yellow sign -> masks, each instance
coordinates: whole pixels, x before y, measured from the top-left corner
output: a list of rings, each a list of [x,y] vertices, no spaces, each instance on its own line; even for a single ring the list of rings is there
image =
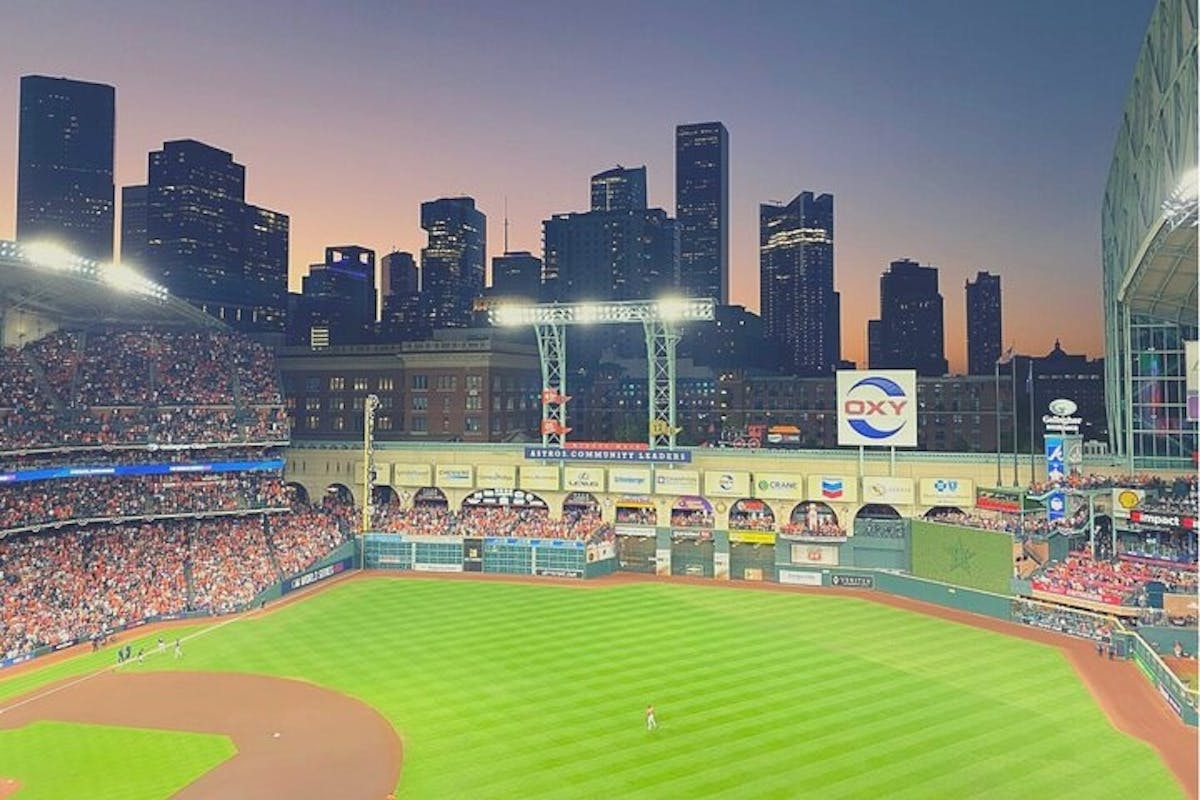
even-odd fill
[[[1145,497],[1145,490],[1129,488],[1113,488],[1111,491],[1113,516],[1118,518],[1127,519],[1130,515],[1130,511],[1139,508]]]
[[[761,544],[774,544],[776,536],[775,532],[749,531],[741,531],[731,530],[729,533],[729,541],[734,542]]]
[[[862,480],[862,502],[867,504],[912,505],[914,500],[914,486],[911,478],[864,476]]]
[[[650,422],[649,431],[651,436],[668,436],[673,433],[677,433],[682,429],[678,427],[672,428],[668,420],[657,419]]]
[[[435,485],[444,488],[472,488],[473,467],[469,465],[437,465],[435,472]]]
[[[746,472],[716,471],[704,471],[704,494],[708,496],[721,496],[741,498],[750,497],[750,474]]]
[[[594,491],[603,492],[605,488],[605,470],[601,467],[569,467],[564,467],[563,484],[565,489],[576,491]]]
[[[691,470],[659,470],[655,472],[654,489],[654,494],[681,495],[699,495],[699,472]]]
[[[921,478],[920,483],[920,501],[922,505],[968,507],[974,507],[976,499],[974,484],[971,479],[941,478]]]
[[[608,473],[608,481],[609,491],[616,493],[644,495],[650,493],[652,487],[651,472],[648,468],[616,467],[610,467]]]
[[[520,482],[520,488],[528,490],[555,491],[559,490],[559,467],[551,465],[521,465],[519,474]]]
[[[395,464],[392,469],[393,475],[391,485],[409,487],[427,487],[432,485],[431,474],[431,469],[430,465],[410,464]]]
[[[516,488],[516,467],[511,465],[498,465],[484,464],[476,467],[476,484],[481,488]]]
[[[761,473],[755,472],[754,477],[754,496],[758,498],[771,498],[803,500],[805,490],[803,477],[795,474]]]
[[[809,475],[808,480],[808,486],[807,499],[811,501],[830,503],[855,503],[858,499],[858,479],[852,476],[832,475]]]

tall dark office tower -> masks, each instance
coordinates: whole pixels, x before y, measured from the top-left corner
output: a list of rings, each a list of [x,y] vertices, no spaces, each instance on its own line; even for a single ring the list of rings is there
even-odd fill
[[[675,171],[676,191],[676,214],[680,240],[680,281],[682,290],[689,296],[715,298],[720,305],[727,304],[729,295],[729,135],[724,125],[718,121],[677,126]]]
[[[645,166],[630,169],[619,167],[591,176],[591,211],[618,211],[643,210],[647,208],[647,194],[646,171]]]
[[[421,298],[425,316],[431,329],[471,326],[473,301],[484,292],[486,255],[486,216],[476,209],[474,198],[456,197],[424,202],[421,206],[421,227],[427,232],[428,244],[421,252]]]
[[[544,291],[552,299],[562,301],[642,300],[654,298],[678,288],[678,235],[676,223],[661,208],[637,211],[594,212],[558,214],[543,222],[544,255],[543,270]]]
[[[354,245],[326,247],[324,263],[312,265],[304,281],[296,319],[289,321],[289,341],[295,344],[309,344],[316,346],[362,343],[370,338],[376,314],[375,253],[370,249]]]
[[[147,185],[123,188],[122,258],[138,262],[140,268],[176,294],[236,327],[254,330],[279,330],[286,311],[289,221],[288,215],[245,204],[245,168],[227,152],[194,140],[165,141],[162,150],[149,153]]]
[[[381,286],[382,306],[380,322],[382,338],[387,341],[410,340],[423,337],[426,330],[420,309],[419,275],[416,263],[410,252],[394,251],[381,258]]]
[[[878,355],[880,363],[871,362],[871,368],[900,369],[914,369],[922,377],[939,377],[947,374],[948,368],[944,353],[943,299],[938,290],[938,272],[936,268],[922,265],[908,259],[891,262],[890,269],[880,278],[880,317],[877,325],[868,328],[877,337],[869,343],[869,351]]]
[[[129,264],[139,268],[146,260],[148,244],[147,225],[148,201],[148,187],[144,185],[122,187],[121,196],[121,220],[120,261],[125,264]]]
[[[828,375],[835,370],[840,359],[840,296],[834,289],[834,212],[832,195],[803,192],[786,205],[760,204],[760,303],[766,335],[781,346],[785,368],[793,374],[804,376]]]
[[[19,241],[50,239],[76,254],[103,261],[113,258],[114,196],[115,90],[112,86],[30,74],[20,79],[20,95],[16,235]]]
[[[416,294],[419,290],[419,280],[417,266],[412,254],[404,251],[394,251],[384,256],[380,261],[380,294],[385,298],[394,294]]]
[[[511,251],[492,259],[492,281],[491,294],[495,296],[518,297],[537,301],[541,295],[542,260],[527,251]]]
[[[1000,277],[981,270],[977,275],[974,283],[968,280],[965,285],[968,364],[968,373],[973,375],[991,374],[1002,351],[1002,314]]]

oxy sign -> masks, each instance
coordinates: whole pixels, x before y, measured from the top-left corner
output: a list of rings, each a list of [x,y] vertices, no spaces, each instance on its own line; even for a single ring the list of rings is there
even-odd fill
[[[912,370],[844,370],[836,372],[838,425],[838,446],[880,446],[917,447],[917,433],[916,372]]]

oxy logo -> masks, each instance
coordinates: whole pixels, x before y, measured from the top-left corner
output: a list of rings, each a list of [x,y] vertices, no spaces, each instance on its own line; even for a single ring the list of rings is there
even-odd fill
[[[832,499],[839,499],[843,497],[844,491],[844,482],[840,479],[827,479],[823,478],[821,481],[821,494],[823,498]]]
[[[909,402],[903,389],[893,380],[880,376],[869,376],[858,381],[850,388],[844,401],[842,411],[847,420],[847,424],[858,434],[864,437],[877,440],[889,439],[905,427],[906,421],[896,422],[904,412]]]

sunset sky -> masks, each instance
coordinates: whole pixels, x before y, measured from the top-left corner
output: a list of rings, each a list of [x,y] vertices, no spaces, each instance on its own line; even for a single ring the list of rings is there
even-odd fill
[[[1003,275],[1005,343],[1029,353],[1044,353],[1058,336],[1068,350],[1102,354],[1099,226],[1102,195],[1124,100],[1154,1],[849,0],[845,2],[420,2],[277,0],[165,3],[160,0],[6,0],[0,66],[0,238],[13,238],[19,76],[36,72],[108,83],[117,86],[117,187],[145,181],[147,153],[169,138],[194,138],[228,150],[247,167],[247,201],[291,214],[291,287],[330,244],[419,251],[425,239],[418,223],[420,201],[448,195],[471,194],[488,217],[489,259],[503,250],[503,207],[507,197],[511,248],[541,251],[541,222],[553,213],[587,209],[587,176],[617,164],[647,166],[651,203],[674,213],[673,132],[678,123],[721,119],[730,130],[732,301],[758,308],[757,204],[810,190],[835,194],[835,282],[842,295],[843,357],[864,363],[866,320],[878,314],[878,278],[890,260],[908,257],[939,267],[946,310],[946,349],[953,371],[965,369],[963,283],[981,268]]]

